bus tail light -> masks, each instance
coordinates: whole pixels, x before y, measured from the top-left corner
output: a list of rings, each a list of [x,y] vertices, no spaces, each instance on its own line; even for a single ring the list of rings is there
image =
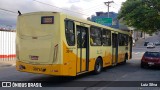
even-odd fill
[[[54,50],[54,58],[53,58],[55,62],[57,59],[58,49],[58,45],[59,44],[55,45]]]

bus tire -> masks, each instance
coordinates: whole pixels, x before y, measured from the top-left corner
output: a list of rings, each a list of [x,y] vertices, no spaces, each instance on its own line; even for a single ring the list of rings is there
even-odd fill
[[[125,60],[124,58],[123,64],[126,64],[126,62],[128,58],[128,54],[126,52],[125,56]]]
[[[99,58],[98,57],[95,63],[94,70],[94,74],[98,74],[101,73],[103,65],[102,60]]]

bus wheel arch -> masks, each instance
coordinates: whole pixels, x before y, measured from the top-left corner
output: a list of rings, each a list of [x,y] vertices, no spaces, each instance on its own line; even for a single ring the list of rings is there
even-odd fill
[[[96,60],[94,66],[94,74],[98,74],[101,73],[103,66],[103,61],[101,56],[99,56]]]

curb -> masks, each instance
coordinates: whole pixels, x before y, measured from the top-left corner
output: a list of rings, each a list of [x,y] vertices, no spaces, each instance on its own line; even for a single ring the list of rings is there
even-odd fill
[[[0,64],[0,67],[9,67],[13,65],[10,64]]]
[[[16,65],[16,61],[14,60],[10,60],[12,61],[0,61],[0,67],[6,67],[15,66]]]
[[[17,64],[8,64],[0,63],[0,67],[6,67],[15,66]]]

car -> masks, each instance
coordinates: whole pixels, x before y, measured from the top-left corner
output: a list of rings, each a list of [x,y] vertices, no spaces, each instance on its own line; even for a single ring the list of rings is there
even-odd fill
[[[150,42],[146,41],[144,42],[144,46],[148,46],[146,45]]]
[[[155,48],[155,44],[153,43],[148,43],[147,46],[147,48]]]
[[[160,67],[160,52],[158,51],[146,51],[143,56],[141,60],[141,66],[142,68],[150,66],[156,66]]]
[[[154,42],[155,45],[158,46],[160,45],[160,41],[158,41]]]

